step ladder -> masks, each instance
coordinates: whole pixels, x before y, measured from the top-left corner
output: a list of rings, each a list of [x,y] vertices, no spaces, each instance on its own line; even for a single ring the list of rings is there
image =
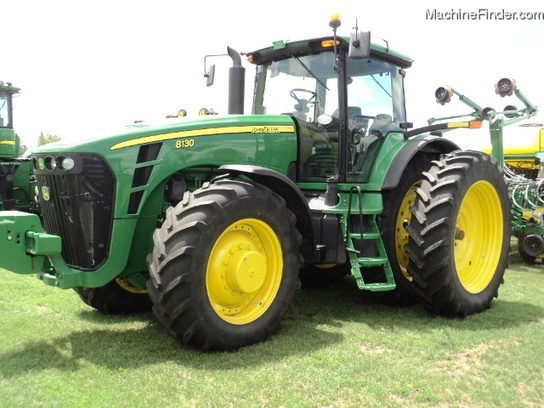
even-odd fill
[[[394,290],[396,287],[391,267],[378,227],[376,220],[376,214],[371,213],[367,215],[370,232],[353,232],[352,213],[352,197],[356,192],[358,201],[359,230],[363,231],[363,217],[362,194],[359,186],[353,186],[350,191],[347,213],[341,222],[346,248],[348,252],[351,267],[351,271],[355,278],[359,288],[363,290],[369,290],[375,292]],[[366,283],[363,278],[360,268],[369,268],[372,267],[383,267],[385,276],[384,282],[370,283]],[[364,241],[373,241],[378,252],[378,257],[360,257],[360,251],[356,249],[354,241],[359,241],[362,240],[361,247],[365,246]]]

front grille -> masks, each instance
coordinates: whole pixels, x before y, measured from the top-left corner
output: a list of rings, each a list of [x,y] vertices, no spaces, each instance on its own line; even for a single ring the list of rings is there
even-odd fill
[[[40,204],[45,230],[62,238],[62,255],[67,264],[73,267],[84,270],[95,270],[107,260],[108,254],[113,216],[115,181],[112,172],[101,157],[92,155],[73,155],[77,164],[74,171],[36,169]],[[37,156],[35,162],[41,158]]]

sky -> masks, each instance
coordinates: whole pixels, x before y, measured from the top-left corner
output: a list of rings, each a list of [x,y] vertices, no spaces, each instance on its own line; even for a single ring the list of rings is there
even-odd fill
[[[229,58],[208,58],[208,63],[216,63],[216,84],[207,88],[204,76],[204,59],[206,55],[225,54],[227,45],[242,53],[269,46],[275,40],[297,40],[331,34],[328,22],[331,13],[339,13],[342,21],[338,34],[349,35],[357,20],[360,30],[370,31],[374,42],[386,40],[390,47],[413,58],[415,63],[407,70],[406,85],[408,119],[416,126],[424,126],[428,118],[467,113],[471,110],[455,98],[446,106],[439,106],[434,99],[434,90],[441,85],[449,85],[478,104],[501,110],[507,104],[522,105],[514,98],[501,98],[494,93],[494,82],[503,77],[514,77],[521,92],[543,111],[529,122],[544,123],[544,87],[542,63],[544,32],[544,2],[530,1],[477,0],[410,2],[405,1],[305,0],[243,1],[119,0],[0,0],[0,22],[3,35],[0,41],[0,80],[11,82],[22,90],[15,101],[15,128],[25,145],[33,146],[41,132],[57,135],[67,141],[76,141],[111,128],[127,125],[137,120],[156,121],[183,108],[193,117],[203,106],[226,114]],[[458,143],[469,148],[487,142],[487,132],[469,134],[459,130]],[[246,113],[250,113],[251,89],[254,67],[243,60],[248,80],[246,87]],[[506,136],[515,138],[518,128],[517,124],[507,129]],[[521,19],[521,13],[540,13],[536,19]],[[502,18],[516,12],[517,20]],[[478,17],[470,20],[467,13],[475,13]]]

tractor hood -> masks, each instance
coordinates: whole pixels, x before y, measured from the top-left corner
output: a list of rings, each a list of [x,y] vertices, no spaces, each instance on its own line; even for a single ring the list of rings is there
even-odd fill
[[[83,136],[79,141],[61,141],[32,148],[32,154],[55,153],[63,152],[105,154],[112,151],[124,149],[130,147],[175,140],[183,138],[239,133],[250,134],[281,133],[287,131],[294,132],[294,122],[289,116],[281,115],[276,116],[266,115],[229,115],[227,116],[200,116],[189,119],[185,118],[171,119],[167,122],[158,124],[139,123]]]

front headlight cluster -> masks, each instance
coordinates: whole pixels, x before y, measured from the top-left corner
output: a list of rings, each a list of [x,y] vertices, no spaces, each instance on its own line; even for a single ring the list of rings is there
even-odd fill
[[[51,155],[39,156],[33,156],[33,163],[34,169],[40,172],[60,170],[61,171],[68,171],[72,170],[76,166],[76,162],[75,158],[64,154],[56,156]]]

